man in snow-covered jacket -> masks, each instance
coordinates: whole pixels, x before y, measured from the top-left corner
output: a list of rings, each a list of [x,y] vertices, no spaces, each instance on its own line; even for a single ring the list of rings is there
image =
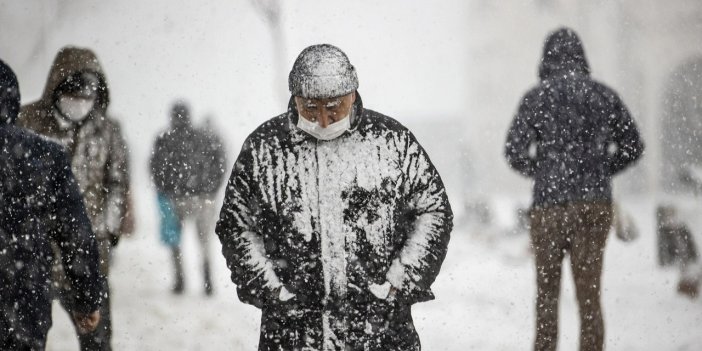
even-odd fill
[[[643,145],[635,124],[624,104],[615,92],[598,82],[592,80],[582,44],[575,32],[563,27],[549,35],[544,46],[540,72],[540,83],[525,95],[507,135],[505,153],[510,166],[522,174],[534,179],[531,219],[531,238],[537,264],[537,326],[535,350],[556,350],[558,330],[558,302],[562,261],[567,251],[570,255],[581,319],[580,350],[601,350],[604,344],[604,327],[600,303],[600,287],[603,253],[612,218],[612,202],[611,178],[638,159],[643,151]]]
[[[50,243],[56,243],[63,263],[67,268],[65,272],[74,302],[73,319],[85,331],[95,328],[100,318],[98,310],[102,285],[98,267],[98,249],[84,205],[65,153],[59,145],[41,138],[28,130],[14,126],[20,106],[19,89],[15,74],[0,60],[0,350],[43,350],[47,333],[51,325],[51,306],[50,279],[54,253]]]
[[[118,122],[106,116],[110,99],[106,78],[95,54],[86,48],[64,47],[58,53],[52,65],[42,97],[37,101],[22,107],[17,124],[59,143],[69,152],[72,170],[75,176],[97,239],[100,252],[100,267],[103,275],[108,275],[110,252],[122,233],[128,205],[129,173],[127,148]],[[106,297],[101,308],[102,323],[94,333],[79,336],[82,350],[110,350],[111,328],[108,285],[105,290]],[[60,265],[56,267],[55,282],[64,307],[70,312],[72,302],[64,298],[67,289]]]
[[[412,133],[394,119],[365,108],[357,91],[358,83],[355,70],[344,53],[334,46],[324,44],[307,47],[297,58],[289,77],[289,85],[292,95],[288,111],[262,124],[246,140],[232,172],[217,228],[217,232],[240,299],[263,309],[259,350],[420,350],[420,343],[410,314],[412,304],[433,299],[430,287],[439,271],[446,252],[452,225],[452,212],[440,177],[425,152]]]

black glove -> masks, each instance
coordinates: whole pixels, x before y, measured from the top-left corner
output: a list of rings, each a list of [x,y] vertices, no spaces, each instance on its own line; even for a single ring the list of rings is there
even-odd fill
[[[118,244],[120,240],[120,235],[112,233],[109,233],[110,243],[112,247],[116,247]]]

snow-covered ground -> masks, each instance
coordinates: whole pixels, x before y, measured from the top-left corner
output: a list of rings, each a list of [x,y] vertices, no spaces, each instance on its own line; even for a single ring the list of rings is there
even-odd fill
[[[187,292],[182,296],[173,296],[169,291],[171,284],[171,263],[166,249],[158,243],[156,214],[153,206],[144,206],[148,211],[141,212],[138,231],[133,238],[123,240],[117,250],[111,278],[113,297],[114,349],[119,350],[257,350],[260,311],[238,301],[216,239],[211,244],[217,293],[211,298],[204,297],[193,229],[187,228],[185,240],[185,257],[187,269]],[[504,223],[478,232],[465,226],[454,229],[447,258],[434,288],[437,300],[414,306],[413,315],[425,350],[529,350],[533,339],[534,321],[533,300],[535,292],[534,273],[526,236],[506,236],[501,234]],[[611,236],[606,253],[603,299],[608,350],[702,350],[702,299],[689,300],[674,293],[678,274],[675,269],[660,269],[656,263],[653,201],[648,198],[631,198],[622,205],[635,218],[642,235],[638,240],[627,244]],[[576,350],[578,337],[577,307],[569,269],[566,267],[562,289],[560,350]],[[54,326],[50,333],[48,350],[76,350],[77,342],[66,314],[55,304]],[[503,201],[498,204],[498,212],[507,213],[511,207]],[[145,187],[140,198],[144,201],[155,201]]]

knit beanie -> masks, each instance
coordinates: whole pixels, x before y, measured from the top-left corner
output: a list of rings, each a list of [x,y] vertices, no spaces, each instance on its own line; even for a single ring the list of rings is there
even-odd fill
[[[331,44],[319,44],[310,46],[304,49],[297,58],[289,75],[289,90],[293,96],[318,99],[331,98],[346,95],[358,89],[358,80],[355,69],[344,52]]]

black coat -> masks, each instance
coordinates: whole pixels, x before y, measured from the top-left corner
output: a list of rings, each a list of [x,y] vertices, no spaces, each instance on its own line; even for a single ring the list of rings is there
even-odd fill
[[[74,290],[75,311],[89,313],[98,309],[102,283],[98,268],[99,259],[96,241],[66,155],[61,147],[26,130],[12,125],[16,118],[19,105],[19,93],[9,101],[0,96],[0,107],[16,104],[17,108],[10,109],[0,122],[0,347],[9,341],[41,349],[51,323],[51,297],[50,290],[51,270],[54,252],[50,246],[53,241],[60,249],[67,276]],[[11,71],[0,61],[0,89],[17,84]]]
[[[547,40],[540,70],[541,83],[529,91],[524,97],[507,135],[505,154],[510,166],[524,175],[534,179],[533,205],[539,207],[583,201],[611,201],[611,178],[641,156],[644,147],[635,124],[624,104],[614,91],[590,78],[582,44],[574,32],[566,28],[553,33]]]
[[[188,122],[171,128],[160,135],[155,142],[150,165],[152,177],[157,189],[164,194],[169,196],[212,195],[219,189],[225,178],[226,174],[225,166],[226,158],[224,147],[217,135],[210,131],[194,127]]]
[[[358,96],[351,130],[331,141],[319,141],[296,127],[297,113],[293,108],[261,125],[247,139],[232,172],[216,231],[223,245],[223,252],[241,300],[263,309],[259,350],[284,350],[303,349],[326,350],[419,350],[419,341],[409,312],[412,304],[434,298],[430,288],[438,273],[446,252],[452,225],[452,212],[440,177],[423,149],[412,134],[394,119],[364,108]],[[398,289],[395,300],[377,299],[368,289],[371,284],[381,284],[387,281]],[[291,301],[281,302],[277,294],[282,285],[296,295]]]

